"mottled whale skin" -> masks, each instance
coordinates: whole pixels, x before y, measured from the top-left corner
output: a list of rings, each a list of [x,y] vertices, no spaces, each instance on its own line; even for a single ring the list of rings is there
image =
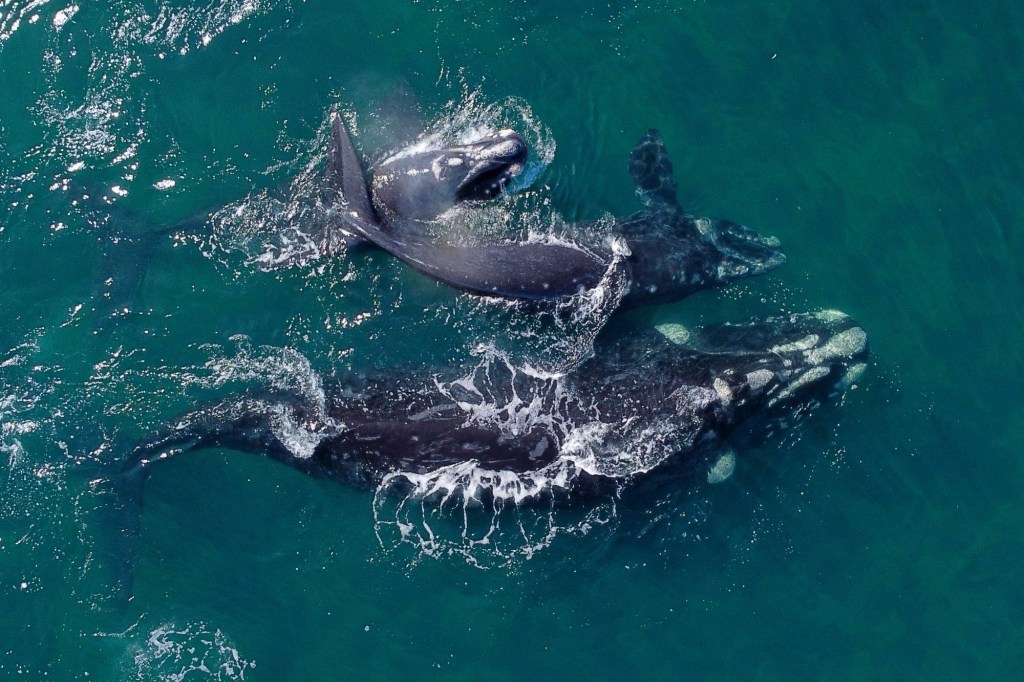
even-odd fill
[[[718,449],[736,428],[753,417],[782,418],[801,413],[857,377],[864,368],[868,351],[866,333],[849,317],[836,310],[707,327],[691,332],[670,326],[661,333],[650,330],[616,340],[567,377],[539,378],[513,371],[505,364],[482,366],[464,376],[444,371],[401,372],[327,382],[319,399],[305,398],[290,392],[248,392],[186,414],[137,444],[127,461],[126,477],[140,481],[154,463],[175,454],[207,448],[226,448],[270,456],[308,474],[371,488],[393,473],[425,474],[450,465],[472,462],[482,469],[519,473],[540,471],[565,456],[589,464],[586,470],[614,477],[604,465],[634,457],[657,437],[657,446],[677,460]],[[536,402],[536,418],[492,419],[492,407],[513,404],[513,397]]]
[[[332,115],[332,159],[328,171],[346,206],[342,229],[381,247],[422,272],[470,293],[535,300],[567,297],[597,286],[614,265],[622,266],[627,287],[622,303],[625,307],[678,300],[694,292],[769,271],[786,261],[777,241],[731,221],[697,217],[688,214],[678,205],[671,164],[659,132],[650,129],[629,156],[629,169],[646,210],[614,221],[611,231],[597,244],[570,244],[516,243],[459,245],[424,236],[409,225],[433,219],[460,201],[495,197],[522,166],[526,153],[521,138],[508,130],[471,148],[454,148],[407,156],[373,169],[368,187],[347,131],[339,115]],[[584,238],[595,231],[580,228],[574,232]]]

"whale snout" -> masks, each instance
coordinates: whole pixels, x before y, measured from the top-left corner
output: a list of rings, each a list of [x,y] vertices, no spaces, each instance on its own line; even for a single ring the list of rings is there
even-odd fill
[[[815,396],[849,388],[865,371],[869,350],[867,333],[850,315],[836,310],[824,310],[816,312],[789,316],[780,323],[786,333],[767,350],[782,359],[782,366],[779,370],[780,388],[768,400],[768,407],[804,402]]]
[[[778,239],[771,236],[766,236],[746,226],[726,220],[697,219],[698,227],[708,240],[712,242],[722,254],[722,259],[719,269],[719,278],[723,279],[762,274],[782,265],[786,260]]]
[[[528,156],[528,150],[525,140],[513,130],[502,130],[497,135],[459,149],[466,161],[465,176],[457,189],[457,195],[460,200],[481,200],[494,198],[507,187],[510,182],[522,172]]]
[[[499,134],[500,140],[496,141],[488,150],[493,159],[502,163],[523,165],[527,159],[528,153],[528,148],[524,139],[517,132],[510,130],[506,130]]]
[[[736,408],[782,413],[793,412],[802,406],[815,404],[837,390],[849,389],[865,371],[869,351],[867,333],[852,317],[834,309],[814,312],[766,318],[742,323],[725,323],[690,331],[676,325],[662,325],[658,330],[671,342],[707,355],[709,364],[715,367],[713,387],[716,393]]]

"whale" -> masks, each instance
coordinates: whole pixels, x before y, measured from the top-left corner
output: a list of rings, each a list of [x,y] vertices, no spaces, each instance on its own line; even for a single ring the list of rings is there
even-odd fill
[[[598,231],[593,223],[570,226],[568,243],[521,242],[461,244],[427,236],[417,226],[432,220],[467,197],[466,193],[454,191],[463,172],[473,167],[459,156],[448,158],[444,149],[411,156],[392,167],[377,167],[367,182],[349,133],[338,113],[331,116],[332,144],[328,173],[342,206],[342,227],[350,246],[363,240],[381,248],[428,276],[470,293],[517,299],[559,299],[594,288],[618,267],[626,288],[620,305],[627,307],[674,301],[698,291],[768,272],[786,261],[778,241],[732,221],[693,216],[679,206],[672,164],[658,130],[649,129],[629,155],[629,171],[645,209],[628,217],[615,219],[610,229]],[[502,159],[509,165],[471,176],[479,200],[496,197],[523,163],[516,154],[522,141],[510,131],[501,132],[497,141],[487,141],[488,149],[509,149]],[[455,182],[448,180],[442,172],[453,174]]]
[[[188,411],[138,440],[123,460],[122,477],[140,484],[159,462],[190,452],[218,448],[269,456],[306,474],[372,489],[388,478],[425,476],[452,466],[470,466],[500,476],[541,479],[554,468],[569,467],[593,479],[612,480],[635,477],[674,461],[707,462],[745,423],[791,421],[856,381],[867,365],[868,343],[864,330],[849,315],[829,310],[687,329],[676,324],[632,332],[612,340],[569,375],[540,376],[493,357],[469,369],[433,368],[357,373],[322,380],[318,390],[255,389]]]
[[[660,132],[650,128],[630,153],[628,167],[644,210],[627,217],[616,219],[613,230],[625,243],[629,253],[627,260],[629,288],[621,303],[625,307],[671,302],[702,290],[725,285],[739,279],[764,274],[783,264],[786,259],[777,238],[763,235],[750,228],[730,220],[696,216],[685,211],[679,204],[672,165]]]
[[[445,152],[434,158],[428,153],[378,169],[369,183],[342,118],[337,112],[331,112],[331,147],[326,175],[328,187],[334,187],[339,208],[337,229],[349,247],[355,237],[384,250],[421,272],[455,288],[479,295],[531,300],[567,297],[598,286],[610,264],[581,247],[535,242],[460,244],[448,243],[404,226],[429,219],[462,201],[496,196],[522,161],[515,153],[506,153],[497,169],[484,164],[453,163]],[[499,141],[499,150],[517,151],[514,138],[505,134]],[[466,175],[471,167],[483,168],[482,172]],[[493,164],[493,154],[484,157]],[[481,157],[475,149],[472,159]],[[477,194],[467,193],[467,186]]]
[[[446,240],[435,233],[438,224],[452,207],[475,207],[501,194],[522,171],[528,154],[524,139],[512,130],[502,130],[461,145],[425,149],[405,148],[364,171],[341,115],[332,111],[327,163],[317,200],[326,211],[299,211],[310,218],[292,236],[310,247],[290,250],[275,245],[255,260],[264,270],[301,263],[311,258],[338,255],[369,245],[379,247],[435,280],[476,295],[535,301],[562,300],[605,285],[624,292],[617,306],[625,308],[678,300],[695,292],[767,272],[786,261],[777,241],[731,221],[697,217],[685,212],[678,204],[672,166],[658,131],[649,130],[629,155],[629,169],[644,209],[628,217],[614,219],[609,229],[601,221],[569,226],[569,238],[558,241],[517,240],[473,243]],[[103,246],[106,276],[101,291],[102,319],[119,316],[131,307],[157,243],[166,237],[206,233],[219,208],[170,227],[118,233]],[[102,193],[70,183],[68,187],[112,223],[135,225],[145,220],[113,205]]]

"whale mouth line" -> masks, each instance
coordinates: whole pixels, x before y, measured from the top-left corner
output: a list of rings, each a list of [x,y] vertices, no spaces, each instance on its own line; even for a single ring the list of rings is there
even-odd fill
[[[508,186],[510,182],[522,172],[524,165],[521,161],[508,161],[504,159],[487,159],[474,165],[465,178],[456,189],[456,196],[458,200],[474,200],[491,199],[499,194]]]
[[[465,149],[466,155],[471,161],[471,165],[463,179],[456,188],[456,195],[459,200],[490,199],[495,197],[508,186],[510,182],[524,170],[528,154],[528,149],[524,140],[513,131],[503,131],[497,139],[474,144]]]

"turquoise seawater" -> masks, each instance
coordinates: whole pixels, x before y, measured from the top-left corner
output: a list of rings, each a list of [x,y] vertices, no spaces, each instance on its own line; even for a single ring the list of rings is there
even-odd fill
[[[1019,3],[893,2],[529,2],[181,0],[0,0],[0,640],[0,679],[274,680],[397,679],[1013,679],[1024,665],[1024,465],[1024,257],[1024,7]],[[503,348],[523,362],[564,363],[586,354],[602,319],[538,327],[529,314],[452,292],[381,253],[360,253],[271,271],[258,267],[263,242],[291,224],[288,200],[308,195],[326,152],[328,114],[337,108],[351,124],[370,161],[424,132],[509,124],[532,143],[531,182],[511,201],[550,222],[524,225],[497,209],[485,229],[526,232],[638,210],[625,159],[646,128],[660,129],[673,160],[682,203],[697,214],[729,218],[781,239],[789,261],[766,276],[612,318],[618,330],[674,322],[690,325],[826,307],[856,316],[871,338],[871,365],[856,389],[759,447],[739,450],[735,474],[720,486],[668,476],[625,485],[616,495],[491,512],[397,499],[314,479],[268,459],[222,449],[187,454],[153,467],[135,529],[128,533],[100,479],[125,456],[124,444],[209,399],[268,384],[302,387],[354,369],[463,363],[483,344]],[[158,240],[146,262],[126,239],[222,206],[217,221]],[[110,210],[71,200],[79,187],[103,188]],[[130,596],[114,587],[130,576]]]

